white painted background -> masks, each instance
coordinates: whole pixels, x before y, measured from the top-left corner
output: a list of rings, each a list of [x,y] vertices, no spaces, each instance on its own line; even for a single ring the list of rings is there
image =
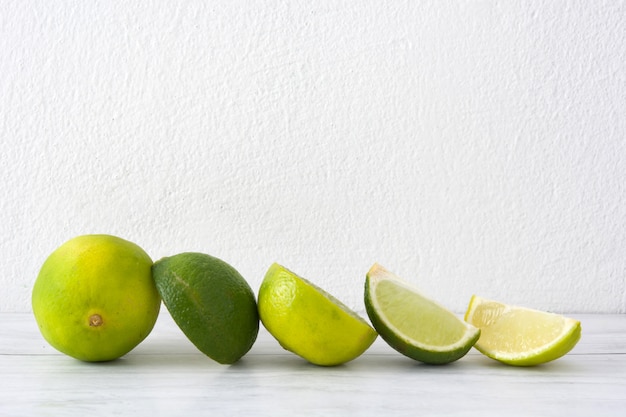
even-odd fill
[[[72,236],[94,232],[115,234],[140,244],[154,259],[188,250],[211,253],[235,265],[257,292],[266,268],[275,260],[317,283],[360,312],[364,311],[362,293],[365,273],[373,262],[380,262],[455,311],[463,312],[472,293],[532,307],[562,312],[626,312],[626,5],[624,1],[282,1],[258,2],[226,1],[87,1],[4,1],[0,1],[0,172],[3,183],[0,205],[0,311],[30,311],[30,291],[41,263],[51,251]]]

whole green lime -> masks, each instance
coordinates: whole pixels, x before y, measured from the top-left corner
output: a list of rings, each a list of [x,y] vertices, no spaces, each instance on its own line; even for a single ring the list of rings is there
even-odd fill
[[[173,319],[191,342],[203,353],[221,364],[231,364],[237,361],[249,351],[255,342],[259,328],[259,318],[255,296],[247,281],[229,264],[215,257],[203,253],[187,252],[164,258],[156,262],[153,267],[153,276],[158,290]]]
[[[59,247],[45,260],[34,285],[32,295],[32,306],[34,315],[42,335],[56,349],[72,357],[85,361],[106,361],[118,358],[129,352],[148,336],[157,320],[161,300],[151,275],[152,260],[143,249],[129,241],[111,235],[86,235],[73,238]]]

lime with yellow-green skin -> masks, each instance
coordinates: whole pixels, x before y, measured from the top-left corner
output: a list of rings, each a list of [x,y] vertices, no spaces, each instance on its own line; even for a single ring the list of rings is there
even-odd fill
[[[148,336],[157,320],[161,301],[151,274],[152,260],[144,250],[132,242],[111,235],[84,235],[73,238],[62,245],[45,260],[34,285],[32,295],[32,306],[34,315],[42,335],[57,350],[77,359],[92,362],[113,360],[129,352]]]
[[[264,326],[277,340],[281,346],[314,364],[322,366],[336,366],[355,359],[367,350],[377,337],[377,333],[367,322],[330,294],[275,262],[268,270],[260,287],[258,299],[259,315]]]

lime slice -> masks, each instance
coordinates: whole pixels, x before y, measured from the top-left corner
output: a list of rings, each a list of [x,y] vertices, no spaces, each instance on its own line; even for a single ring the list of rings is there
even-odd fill
[[[296,354],[314,364],[324,366],[338,365],[354,359],[362,354],[373,343],[377,336],[375,330],[362,318],[328,293],[280,265],[275,263],[268,270],[259,290],[258,303],[259,313],[261,321],[268,331],[273,335],[283,348]]]
[[[485,299],[474,295],[471,300],[465,316],[466,321],[481,329],[481,336],[475,346],[480,352],[491,358],[510,365],[523,366],[532,366],[555,360],[569,352],[581,338],[581,326],[579,321],[556,314],[531,309],[522,307],[512,306],[495,301]]]
[[[259,320],[255,296],[247,281],[228,263],[207,254],[189,252],[163,258],[154,263],[152,270],[154,280],[165,305],[176,323],[187,337],[201,352],[221,364],[232,364],[244,356],[252,347],[256,339],[259,327]]]
[[[456,360],[464,356],[479,338],[480,330],[466,323],[444,307],[423,295],[417,289],[376,263],[367,273],[365,287],[365,303],[367,312],[376,330],[389,345],[406,356],[421,362],[432,364],[445,364]]]

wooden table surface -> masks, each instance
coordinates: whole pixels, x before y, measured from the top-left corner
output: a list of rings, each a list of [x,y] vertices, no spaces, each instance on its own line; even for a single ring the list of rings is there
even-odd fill
[[[555,362],[532,368],[517,368],[500,364],[483,356],[475,350],[457,362],[443,366],[427,366],[396,354],[380,337],[364,355],[342,366],[328,368],[311,365],[283,349],[262,327],[257,341],[250,352],[237,364],[229,366],[219,365],[195,349],[164,310],[150,336],[132,352],[117,361],[95,364],[80,362],[57,352],[42,339],[31,314],[0,313],[0,417],[25,416],[180,416],[212,415],[271,416],[396,416],[626,416],[626,315],[571,315],[581,320],[583,329],[582,339],[572,352]]]

